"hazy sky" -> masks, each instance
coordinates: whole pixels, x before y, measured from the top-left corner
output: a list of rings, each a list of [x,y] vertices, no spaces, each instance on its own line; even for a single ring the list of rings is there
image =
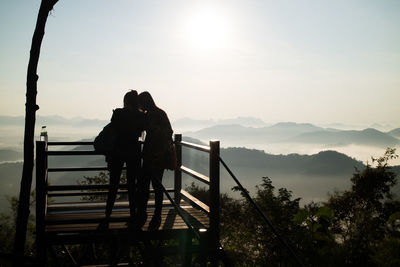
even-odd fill
[[[39,76],[37,101],[40,106],[39,115],[81,116],[90,118],[109,119],[113,108],[121,106],[124,93],[130,88],[151,91],[158,105],[166,110],[172,120],[184,117],[203,119],[221,119],[242,116],[256,116],[267,122],[287,121],[321,123],[388,124],[400,128],[400,0],[303,0],[179,1],[165,0],[153,1],[59,0],[48,20],[38,71]],[[40,4],[39,0],[0,0],[0,115],[24,115],[26,72],[32,36]]]

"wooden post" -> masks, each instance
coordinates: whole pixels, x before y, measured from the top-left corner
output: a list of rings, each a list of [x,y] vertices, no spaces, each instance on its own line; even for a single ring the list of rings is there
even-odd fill
[[[220,224],[220,203],[219,205],[220,197],[220,170],[219,161],[220,145],[219,141],[210,141],[210,187],[210,233],[209,237],[210,245],[215,253],[217,252],[219,242]],[[216,265],[216,255],[214,255],[212,262],[214,261],[214,265]]]
[[[175,188],[174,196],[174,200],[179,207],[181,198],[180,192],[182,187],[182,173],[180,167],[181,169],[182,161],[182,146],[180,143],[182,140],[182,135],[180,134],[175,134],[174,137],[176,150],[177,160],[177,168],[174,172],[174,190]]]
[[[47,167],[48,169],[46,150],[47,152],[47,143],[44,141],[37,141],[36,144],[36,238],[37,260],[38,265],[42,266],[46,266],[46,252],[47,248],[45,240],[45,221],[47,198],[46,188],[47,186]]]

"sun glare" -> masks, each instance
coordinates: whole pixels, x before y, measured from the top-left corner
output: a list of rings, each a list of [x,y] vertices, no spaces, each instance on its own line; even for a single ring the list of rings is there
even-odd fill
[[[205,9],[197,13],[190,17],[186,25],[186,30],[188,38],[193,44],[196,47],[202,49],[210,49],[223,47],[225,43],[227,35],[227,26],[225,17],[217,10],[213,9]]]

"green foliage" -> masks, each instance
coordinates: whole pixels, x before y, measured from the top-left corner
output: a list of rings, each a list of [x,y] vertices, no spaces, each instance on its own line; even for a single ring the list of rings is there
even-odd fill
[[[396,233],[400,233],[400,211],[397,211],[391,215],[390,216],[387,222],[388,224],[388,226],[391,232]]]
[[[333,210],[326,206],[320,206],[320,204],[312,202],[299,211],[293,218],[294,222],[302,227],[303,234],[302,232],[303,239],[299,246],[299,250],[302,254],[302,258],[311,265],[328,266],[335,266],[335,262],[334,255],[337,249],[337,245],[330,229],[332,219],[334,218],[334,214]]]
[[[391,238],[389,237],[377,243],[376,247],[373,250],[372,256],[371,256],[373,263],[377,265],[378,266],[382,266],[393,267],[400,266],[400,239],[398,238]]]
[[[185,190],[192,195],[204,203],[208,205],[210,204],[210,196],[209,192],[205,187],[201,187],[192,182],[190,186],[186,187]]]
[[[374,265],[374,259],[376,259],[377,247],[386,244],[383,240],[387,237],[388,233],[393,232],[389,227],[394,221],[389,220],[391,215],[393,220],[395,219],[400,206],[398,202],[393,200],[391,189],[396,183],[396,175],[390,169],[386,163],[391,159],[396,158],[395,149],[388,148],[383,156],[372,161],[378,165],[375,168],[368,164],[363,171],[356,170],[351,180],[352,184],[351,190],[342,192],[342,193],[337,192],[329,198],[327,204],[335,213],[332,229],[341,243],[340,245],[346,253],[342,261],[348,265],[360,264],[367,266]]]
[[[10,207],[10,213],[0,213],[0,253],[11,253],[13,249],[14,241],[15,230],[17,217],[18,207],[18,199],[16,196],[7,197]],[[35,238],[35,216],[32,212],[34,210],[35,202],[35,191],[32,191],[30,197],[30,208],[31,212],[28,219],[27,231],[27,235],[25,245],[25,256],[34,256],[35,252],[34,248]]]
[[[83,185],[104,185],[109,184],[109,174],[105,172],[101,172],[96,176],[92,177],[84,176],[84,180],[82,181],[77,181],[78,184]],[[105,195],[90,195],[84,196],[83,195],[82,200],[89,201],[106,201],[107,199],[107,194],[103,194]],[[126,171],[123,171],[120,180],[120,184],[126,184],[127,182]],[[117,200],[124,200],[128,199],[128,198],[126,194],[120,194],[118,195],[117,196]],[[103,191],[103,189],[99,189],[98,191]]]
[[[293,258],[289,256],[289,252],[284,248],[271,229],[262,220],[251,204],[246,200],[236,200],[225,195],[221,197],[221,241],[230,258],[239,266],[276,266],[284,264],[292,265],[295,263]],[[299,199],[292,199],[292,192],[284,188],[279,189],[277,193],[271,181],[268,177],[263,177],[263,183],[256,188],[256,195],[253,199],[269,220],[287,240],[294,240],[298,229],[297,225],[292,220],[293,216],[299,211]]]
[[[253,198],[266,216],[291,246],[305,265],[316,266],[399,266],[400,222],[400,201],[394,200],[391,190],[396,183],[396,176],[388,166],[388,161],[397,157],[394,149],[388,149],[382,158],[372,159],[375,166],[367,165],[363,171],[356,169],[351,180],[352,184],[351,189],[343,192],[334,192],[326,203],[316,203],[312,202],[299,209],[299,199],[292,199],[292,193],[283,187],[277,191],[268,177],[263,177],[262,183],[256,187],[256,193]],[[237,200],[226,196],[221,198],[221,229],[222,243],[229,256],[237,266],[291,266],[295,264],[289,254],[268,227],[263,224],[251,205],[245,200]],[[193,186],[192,190],[200,189]]]

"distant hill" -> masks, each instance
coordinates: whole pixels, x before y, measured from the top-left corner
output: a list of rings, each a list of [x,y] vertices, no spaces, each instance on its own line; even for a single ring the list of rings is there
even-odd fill
[[[220,153],[221,157],[227,162],[237,167],[243,167],[257,169],[267,169],[274,172],[303,174],[312,175],[330,175],[339,176],[345,174],[352,173],[355,167],[361,169],[365,167],[363,163],[344,154],[334,151],[322,151],[316,154],[310,155],[291,154],[287,155],[275,155],[267,153],[261,150],[244,148],[245,147],[231,147],[227,148],[221,148]],[[99,165],[104,164],[104,156],[91,156],[79,157],[60,156],[49,159],[49,166],[77,166],[81,164],[87,166],[95,164]],[[185,148],[183,151],[183,158],[187,163],[200,161],[200,165],[208,166],[208,156],[203,152],[196,152],[192,149],[190,150]],[[183,140],[192,143],[204,145],[200,140],[184,136]],[[70,148],[76,150],[92,149],[85,146]]]
[[[187,132],[182,135],[205,140],[215,139],[224,140],[224,139],[228,140],[239,140],[244,137],[248,134],[255,135],[260,131],[256,128],[247,127],[236,124],[230,125],[218,125],[202,129],[198,131],[194,132]]]
[[[391,135],[391,136],[396,138],[400,138],[400,128],[397,128],[392,130],[388,132],[387,133],[387,134]]]
[[[0,149],[0,162],[9,161],[15,161],[20,160],[23,158],[23,154],[22,152],[18,152],[13,150],[5,149]]]
[[[85,127],[97,127],[106,125],[109,122],[106,120],[90,119],[77,117],[69,119],[65,118],[61,116],[37,116],[36,121],[36,125],[48,125],[62,126]],[[25,120],[24,116],[0,116],[0,126],[24,126]]]
[[[219,120],[215,123],[219,125],[224,125],[237,124],[248,127],[263,127],[267,125],[264,121],[258,118],[252,117],[236,117],[238,118],[228,119]]]
[[[188,118],[182,118],[171,122],[173,128],[186,129],[198,129],[208,127],[215,124],[215,121],[213,120],[200,120]]]
[[[267,128],[269,132],[270,131],[276,131],[280,132],[282,131],[299,132],[308,132],[315,131],[323,129],[324,128],[319,127],[309,123],[305,123],[285,122],[281,122],[276,124],[275,124]]]
[[[323,128],[315,126],[311,124],[304,124],[289,122],[279,123],[266,127],[246,127],[238,124],[222,125],[218,125],[206,128],[196,131],[188,132],[184,133],[185,135],[204,140],[217,139],[227,141],[242,141],[245,143],[257,143],[261,142],[265,143],[272,142],[280,142],[300,134],[302,133],[322,130]]]
[[[330,145],[345,145],[352,144],[385,147],[389,146],[389,147],[398,145],[400,144],[400,140],[390,135],[371,128],[360,131],[335,131],[337,132],[329,131],[321,131],[304,133],[288,140],[288,141],[292,142],[305,143],[314,143]]]
[[[191,132],[186,132],[185,135],[204,140],[208,140],[213,138],[230,142],[235,142],[239,144],[276,143],[304,143],[321,144],[331,146],[342,146],[352,144],[383,147],[391,147],[400,145],[400,140],[394,136],[398,133],[397,129],[390,132],[386,133],[370,128],[358,131],[356,130],[340,130],[332,128],[324,128],[306,123],[299,123],[288,122],[284,123],[280,123],[267,127],[247,127],[240,125],[218,125]]]
[[[313,155],[301,155],[297,154],[281,155],[272,155],[259,150],[240,148],[229,148],[220,150],[222,157],[235,166],[243,166],[253,168],[262,168],[269,171],[290,174],[300,174],[316,176],[335,176],[348,175],[353,172],[355,167],[361,169],[365,167],[363,163],[349,157],[344,154],[334,151],[322,151]]]
[[[173,127],[174,128],[186,130],[189,129],[193,130],[193,129],[197,130],[199,129],[211,127],[219,125],[240,125],[246,127],[264,127],[268,125],[265,122],[258,118],[252,117],[237,117],[237,118],[217,120],[200,120],[188,118],[182,118],[171,122]]]

